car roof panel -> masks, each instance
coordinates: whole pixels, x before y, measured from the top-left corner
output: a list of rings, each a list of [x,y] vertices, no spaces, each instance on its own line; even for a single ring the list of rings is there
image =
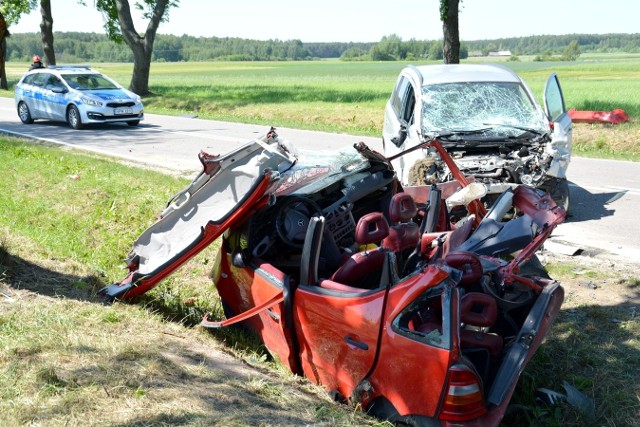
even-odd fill
[[[502,66],[485,64],[440,64],[438,65],[425,65],[415,67],[423,78],[423,85],[465,82],[506,82],[521,83],[521,79],[514,73],[510,70]]]

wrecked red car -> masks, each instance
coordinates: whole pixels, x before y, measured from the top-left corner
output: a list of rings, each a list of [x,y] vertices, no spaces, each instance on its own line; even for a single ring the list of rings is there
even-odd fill
[[[158,221],[140,235],[127,259],[128,277],[99,291],[106,300],[127,300],[145,292],[217,238],[223,238],[213,277],[227,320],[204,318],[201,325],[214,328],[241,322],[257,333],[271,353],[293,372],[323,386],[336,400],[355,404],[377,417],[419,426],[444,425],[496,426],[503,416],[520,375],[546,335],[563,301],[563,288],[547,276],[533,254],[566,214],[549,196],[524,185],[505,191],[487,213],[473,195],[473,185],[457,171],[458,182],[402,189],[389,160],[361,143],[337,153],[302,153],[272,132],[223,156],[199,155],[204,169],[189,186],[170,200]],[[444,160],[456,167],[436,140],[424,142],[439,150]]]

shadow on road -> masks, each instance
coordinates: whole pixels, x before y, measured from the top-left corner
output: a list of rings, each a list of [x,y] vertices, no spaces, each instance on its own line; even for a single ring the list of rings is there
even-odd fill
[[[569,215],[566,222],[579,222],[591,220],[595,220],[610,216],[615,213],[615,209],[611,208],[610,204],[624,196],[625,191],[600,193],[592,193],[576,184],[571,182],[570,191],[571,202]]]

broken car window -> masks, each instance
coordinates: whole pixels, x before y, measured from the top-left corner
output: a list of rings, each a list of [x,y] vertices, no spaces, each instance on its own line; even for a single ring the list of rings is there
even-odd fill
[[[401,334],[410,336],[432,346],[447,349],[451,348],[451,326],[449,321],[451,306],[452,289],[455,284],[446,281],[441,284],[427,290],[411,304],[394,320],[393,325],[394,329]]]
[[[483,130],[482,137],[511,136],[520,136],[523,132],[522,128],[532,129],[541,132],[545,132],[545,124],[543,118],[529,98],[523,87],[516,83],[494,82],[464,82],[456,83],[429,85],[423,87],[422,129],[425,134],[436,133],[446,130],[457,131],[468,131]],[[490,130],[486,132],[488,125],[492,126]]]

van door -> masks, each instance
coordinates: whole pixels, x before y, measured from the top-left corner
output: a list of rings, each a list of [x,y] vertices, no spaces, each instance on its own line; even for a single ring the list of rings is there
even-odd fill
[[[552,155],[553,159],[547,174],[557,178],[566,178],[566,172],[570,159],[571,154],[572,132],[572,123],[571,118],[567,112],[560,84],[556,73],[552,73],[546,84],[544,94],[544,103],[546,113],[549,119],[553,124],[553,129],[552,140],[548,143],[547,152]]]

